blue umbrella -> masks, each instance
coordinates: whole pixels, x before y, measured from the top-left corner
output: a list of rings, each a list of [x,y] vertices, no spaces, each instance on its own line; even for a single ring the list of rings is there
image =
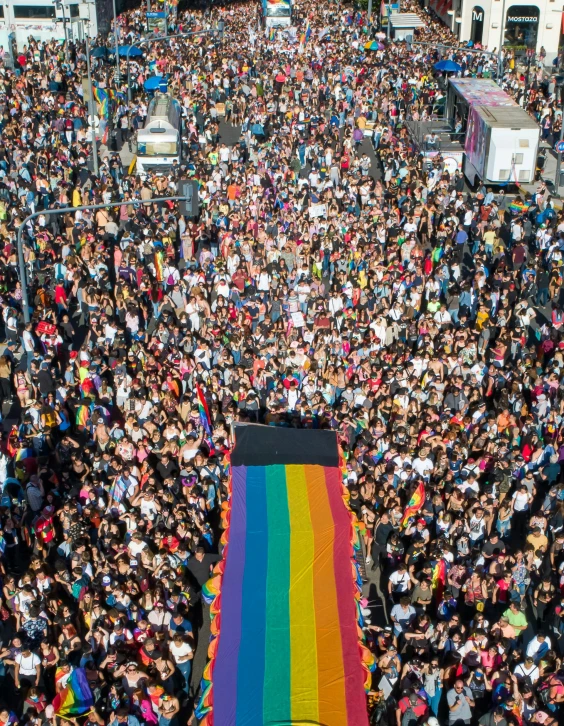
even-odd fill
[[[99,46],[94,48],[91,52],[91,56],[98,58],[103,58],[107,57],[108,53],[108,49],[103,46]]]
[[[146,79],[144,83],[144,89],[147,91],[154,91],[159,89],[164,80],[166,84],[166,79],[161,76],[153,76]]]
[[[119,55],[124,57],[128,55],[128,50],[131,46],[131,50],[129,52],[129,57],[143,56],[143,51],[136,46],[123,45],[118,47],[118,51]]]
[[[461,66],[455,62],[450,60],[441,60],[434,65],[434,69],[438,71],[449,72],[457,72],[461,70]]]

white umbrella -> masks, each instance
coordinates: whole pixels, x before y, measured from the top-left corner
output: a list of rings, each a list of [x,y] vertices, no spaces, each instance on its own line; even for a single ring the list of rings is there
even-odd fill
[[[382,32],[379,32],[375,34],[377,39],[384,39],[386,38],[386,34]]]

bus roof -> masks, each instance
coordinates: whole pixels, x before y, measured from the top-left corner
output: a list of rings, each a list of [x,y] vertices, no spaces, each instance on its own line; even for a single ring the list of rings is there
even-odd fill
[[[457,78],[449,79],[449,84],[456,94],[466,101],[469,106],[517,106],[518,104],[491,79],[466,78],[462,79]]]

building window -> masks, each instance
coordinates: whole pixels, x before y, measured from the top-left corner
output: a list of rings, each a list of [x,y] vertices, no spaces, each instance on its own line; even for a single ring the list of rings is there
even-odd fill
[[[2,6],[0,6],[0,18],[4,18],[4,7]]]
[[[516,50],[523,50],[527,48],[536,48],[540,11],[536,6],[518,5],[509,7],[506,17],[504,46],[512,48]]]
[[[42,19],[46,20],[55,18],[55,6],[17,5],[13,6],[14,17],[21,19]]]
[[[484,11],[482,7],[478,6],[474,6],[472,10],[472,15],[471,38],[474,44],[481,43],[483,38],[484,16]]]
[[[78,4],[68,5],[69,9],[70,15],[71,18],[75,18],[79,17],[79,6]]]

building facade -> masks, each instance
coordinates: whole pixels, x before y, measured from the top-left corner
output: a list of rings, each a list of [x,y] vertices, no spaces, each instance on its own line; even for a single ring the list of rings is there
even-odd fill
[[[21,50],[31,37],[37,40],[48,41],[52,39],[63,41],[65,37],[71,40],[82,40],[87,33],[91,39],[97,36],[98,29],[96,1],[88,2],[84,0],[62,0],[56,2],[52,0],[0,0],[0,45],[7,51]]]
[[[550,63],[553,58],[557,56],[559,47],[563,44],[562,28],[563,24],[562,3],[555,0],[538,0],[533,3],[514,0],[445,0],[432,0],[429,5],[453,31],[461,41],[470,41],[481,44],[489,50],[499,49],[501,42],[505,48],[514,49],[517,54],[522,55],[529,49],[539,52],[542,46],[546,51],[546,64]]]

